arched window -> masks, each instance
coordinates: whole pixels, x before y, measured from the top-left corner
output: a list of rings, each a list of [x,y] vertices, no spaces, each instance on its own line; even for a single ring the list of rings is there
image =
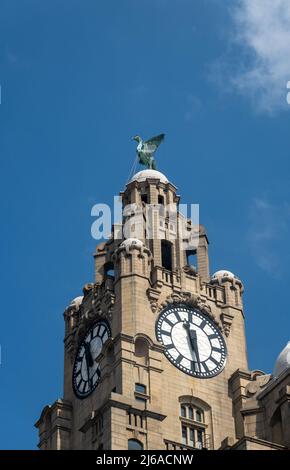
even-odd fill
[[[143,444],[139,441],[135,439],[129,439],[128,442],[128,450],[143,450]]]
[[[195,413],[195,417],[196,421],[201,422],[203,422],[204,421],[203,416],[203,414],[201,410],[197,409]]]
[[[205,422],[205,415],[203,410],[193,402],[191,403],[182,403],[180,406],[181,430],[181,439],[182,445],[198,449],[208,448],[208,436],[206,433],[207,425]]]

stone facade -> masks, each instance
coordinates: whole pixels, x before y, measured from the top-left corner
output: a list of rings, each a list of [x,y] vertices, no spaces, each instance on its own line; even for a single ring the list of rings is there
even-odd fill
[[[44,408],[36,425],[39,430],[39,449],[102,449],[127,450],[129,440],[146,450],[203,448],[214,449],[290,449],[290,368],[276,379],[260,371],[248,371],[242,295],[243,283],[229,271],[220,271],[211,277],[209,269],[208,238],[204,227],[200,225],[195,235],[199,240],[198,247],[190,253],[196,257],[196,266],[189,264],[186,252],[182,248],[183,237],[178,236],[182,215],[178,217],[175,224],[169,217],[167,206],[177,207],[179,202],[176,187],[165,178],[154,177],[154,171],[150,169],[150,177],[133,178],[122,194],[124,205],[131,204],[134,209],[125,212],[124,221],[131,226],[131,238],[125,240],[112,237],[106,242],[97,246],[95,254],[95,282],[83,287],[83,297],[76,298],[64,312],[65,327],[64,398]],[[172,365],[164,355],[164,347],[156,340],[155,327],[159,313],[168,305],[178,305],[182,303],[199,309],[217,324],[226,342],[228,355],[226,366],[219,375],[208,379],[193,378]],[[75,396],[72,386],[72,372],[76,352],[88,328],[99,319],[107,319],[113,335],[106,343],[99,358],[101,377],[99,385],[85,400]],[[141,232],[136,224],[136,212],[142,221],[146,216],[145,203],[164,205],[164,211],[158,212],[152,239],[147,239],[145,231]],[[164,261],[163,245],[164,239],[170,248],[170,267]],[[183,435],[184,429],[193,430],[195,438]]]

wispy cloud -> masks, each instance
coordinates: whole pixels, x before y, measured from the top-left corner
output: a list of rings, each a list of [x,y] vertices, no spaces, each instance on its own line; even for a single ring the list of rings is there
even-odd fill
[[[285,246],[290,234],[290,206],[287,202],[280,205],[275,205],[264,199],[255,199],[250,210],[250,220],[247,235],[248,242],[253,256],[258,266],[263,270],[275,277],[279,277],[283,271],[283,262],[285,254]]]
[[[196,96],[192,94],[188,94],[186,101],[186,104],[187,108],[185,112],[184,118],[186,122],[192,121],[195,116],[200,114],[201,113],[203,109],[203,105],[199,97]]]
[[[257,110],[272,114],[281,109],[289,109],[286,100],[286,84],[290,79],[290,0],[237,0],[228,4],[229,11],[232,24],[232,30],[229,36],[230,54],[221,60],[219,65],[227,76],[227,82],[238,92],[251,98],[253,104]]]

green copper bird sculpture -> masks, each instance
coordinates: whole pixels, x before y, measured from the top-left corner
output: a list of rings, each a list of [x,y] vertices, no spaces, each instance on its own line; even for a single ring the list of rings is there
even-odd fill
[[[165,134],[161,134],[151,138],[144,142],[141,137],[137,135],[133,137],[133,140],[137,141],[138,143],[136,151],[139,159],[139,163],[150,169],[156,170],[156,162],[153,155],[157,149],[164,139]]]

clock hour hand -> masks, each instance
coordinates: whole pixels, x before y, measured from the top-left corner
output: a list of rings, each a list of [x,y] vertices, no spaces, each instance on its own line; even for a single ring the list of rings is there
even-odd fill
[[[192,330],[191,331],[189,322],[186,322],[185,320],[184,325],[185,329],[187,330],[191,346],[192,349],[196,357],[196,360],[199,364],[200,361],[198,348],[196,332],[195,330]]]
[[[191,339],[191,344],[193,344],[193,348],[196,358],[197,362],[200,363],[199,352],[198,348],[197,339],[196,331],[194,330],[189,330],[189,334]]]

